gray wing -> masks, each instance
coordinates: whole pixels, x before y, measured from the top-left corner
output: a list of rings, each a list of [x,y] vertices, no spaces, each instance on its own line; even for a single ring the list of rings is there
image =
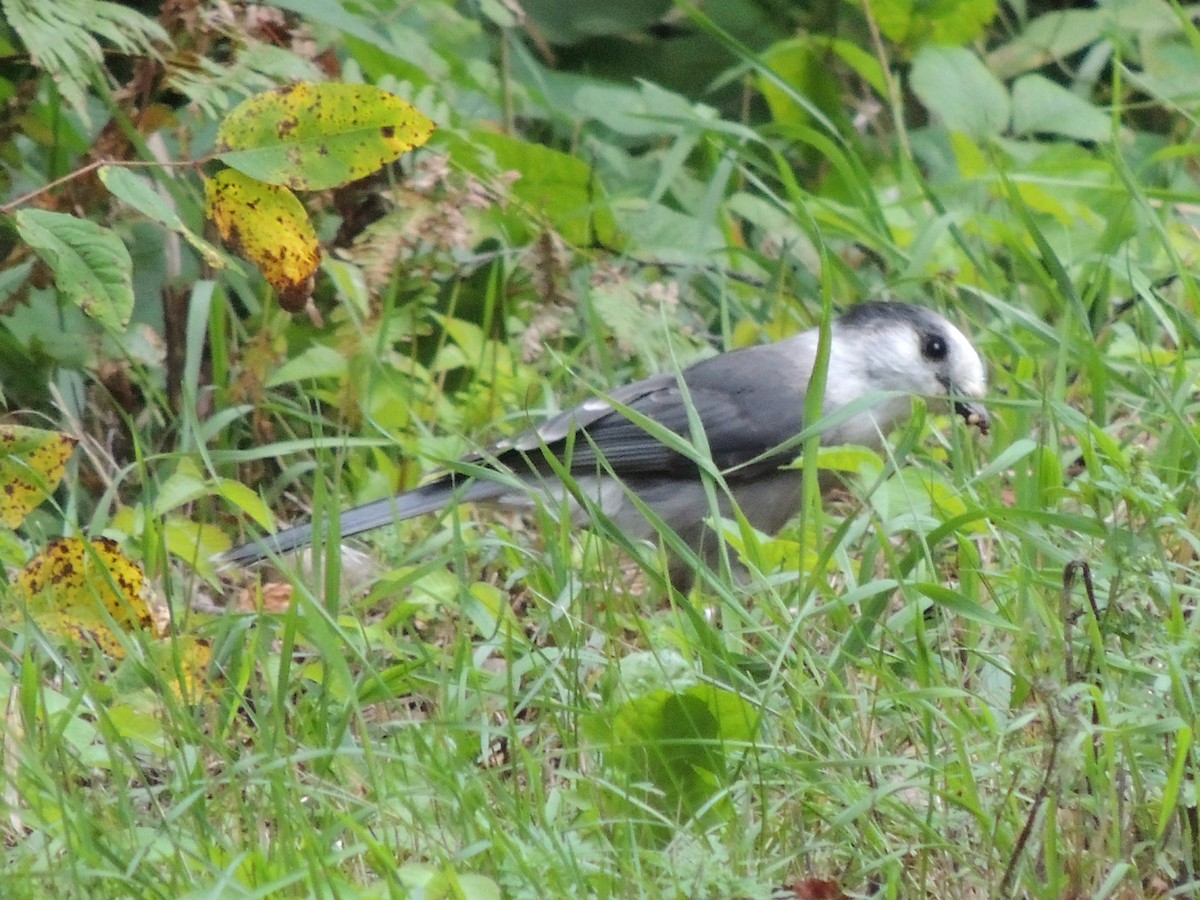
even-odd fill
[[[772,456],[772,452],[802,430],[808,367],[798,361],[787,341],[726,353],[700,362],[677,375],[658,375],[608,394],[613,403],[599,397],[549,419],[542,426],[493,447],[486,456],[515,470],[531,466],[540,473],[549,471],[546,452],[563,459],[570,444],[569,468],[574,474],[596,473],[602,459],[618,475],[658,473],[677,477],[696,473],[695,461],[662,443],[617,406],[622,406],[691,441],[689,406],[700,423],[714,463],[722,471],[741,466],[731,477],[750,478],[795,455],[791,450]],[[686,398],[678,379],[686,386]]]

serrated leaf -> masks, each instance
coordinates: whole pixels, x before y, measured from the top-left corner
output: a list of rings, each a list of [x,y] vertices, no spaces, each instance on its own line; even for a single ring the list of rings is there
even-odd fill
[[[975,54],[965,49],[952,47],[927,46],[918,53],[913,63],[910,79],[912,89],[930,113],[942,120],[949,129],[980,138],[996,136],[1008,126],[1010,111],[1008,94],[1003,84],[989,71]]]
[[[66,464],[78,440],[57,432],[0,423],[0,522],[11,528],[17,528],[29,513],[44,501],[54,490],[62,479]]]
[[[224,268],[225,262],[218,250],[186,226],[166,197],[159,192],[150,180],[136,175],[126,169],[115,166],[103,166],[97,171],[100,180],[113,195],[128,205],[149,218],[182,235],[201,255],[207,265],[217,269]]]
[[[206,181],[206,213],[215,223],[222,238],[233,250],[253,262],[279,294],[281,306],[291,311],[302,308],[310,293],[321,256],[315,231],[300,201],[286,188],[260,182],[234,169],[226,169]]]
[[[105,49],[120,51],[129,57],[156,56],[155,44],[170,45],[170,40],[162,26],[127,4],[95,0],[5,0],[2,4],[3,19],[20,38],[34,64],[52,74],[56,88],[86,124],[90,122],[90,111],[85,88],[95,79],[102,78]]]
[[[59,293],[106,327],[120,332],[127,325],[133,309],[132,262],[126,247],[117,235],[93,222],[65,214],[27,208],[16,213],[14,219],[21,237],[52,270]]]
[[[366,176],[428,140],[435,127],[428,118],[402,99],[371,85],[298,83],[252,97],[230,112],[218,130],[218,158],[231,167],[262,181],[299,190],[319,190],[339,186]]]

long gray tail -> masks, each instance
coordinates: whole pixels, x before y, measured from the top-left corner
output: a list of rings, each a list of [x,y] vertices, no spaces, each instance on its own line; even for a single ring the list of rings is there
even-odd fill
[[[345,538],[396,522],[438,511],[453,501],[465,502],[486,501],[507,492],[501,485],[479,480],[456,486],[448,477],[425,486],[341,512],[339,520],[340,537]],[[284,554],[309,546],[313,538],[313,524],[309,522],[236,547],[216,557],[217,565],[247,566],[276,555]]]

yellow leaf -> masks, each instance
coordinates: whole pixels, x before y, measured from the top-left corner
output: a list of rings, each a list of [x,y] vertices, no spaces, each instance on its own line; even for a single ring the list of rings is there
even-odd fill
[[[90,541],[74,538],[61,538],[53,541],[19,573],[11,594],[18,602],[18,609],[5,611],[4,620],[10,624],[25,617],[32,619],[48,635],[96,646],[112,658],[125,658],[125,649],[112,627],[113,623],[123,631],[143,631],[157,637],[165,632],[167,622],[157,621],[146,600],[146,582],[140,568],[125,556],[115,542],[107,538],[95,538]]]
[[[232,169],[227,169],[206,181],[206,213],[214,221],[223,240],[234,250],[255,264],[279,294],[281,306],[290,311],[301,309],[312,292],[313,281],[321,256],[315,231],[298,199],[288,189],[263,183]]]
[[[77,440],[61,433],[13,425],[0,425],[0,522],[11,528],[17,528],[29,513],[39,505],[57,486],[61,480],[68,460]]]
[[[299,190],[320,190],[343,185],[368,175],[429,139],[434,129],[433,122],[405,101],[372,85],[334,83],[327,84],[297,83],[251,97],[229,113],[217,132],[220,161],[262,181]]]
[[[202,690],[208,683],[206,676],[212,659],[212,649],[210,641],[190,635],[176,635],[155,641],[148,645],[146,662],[156,677],[171,687],[178,698],[185,701],[195,701],[201,698]]]

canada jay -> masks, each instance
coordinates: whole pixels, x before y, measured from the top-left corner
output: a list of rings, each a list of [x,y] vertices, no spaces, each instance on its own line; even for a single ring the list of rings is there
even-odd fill
[[[439,510],[451,502],[487,503],[510,508],[529,508],[537,495],[566,500],[575,525],[587,520],[585,496],[631,539],[654,539],[656,531],[631,498],[632,493],[703,558],[713,559],[709,498],[698,461],[709,457],[751,526],[775,534],[800,507],[802,472],[789,465],[801,452],[794,439],[802,430],[806,394],[818,351],[819,329],[812,329],[781,341],[728,352],[701,361],[678,373],[659,374],[613,391],[548,419],[539,427],[462,460],[464,472],[448,472],[425,486],[340,513],[340,533],[343,537]],[[910,395],[949,398],[955,411],[986,434],[989,414],[976,402],[985,395],[986,377],[982,360],[964,335],[944,318],[928,309],[901,303],[870,302],[853,307],[833,321],[823,409],[828,426],[820,435],[820,443],[881,446],[884,434],[911,411]],[[303,524],[226,552],[219,560],[240,566],[310,545],[313,525]],[[678,586],[690,585],[693,572],[678,558],[671,563],[671,580]],[[728,516],[731,508],[725,492],[718,489],[718,510]],[[566,492],[556,472],[568,472],[574,484]],[[690,452],[667,431],[698,449]]]

